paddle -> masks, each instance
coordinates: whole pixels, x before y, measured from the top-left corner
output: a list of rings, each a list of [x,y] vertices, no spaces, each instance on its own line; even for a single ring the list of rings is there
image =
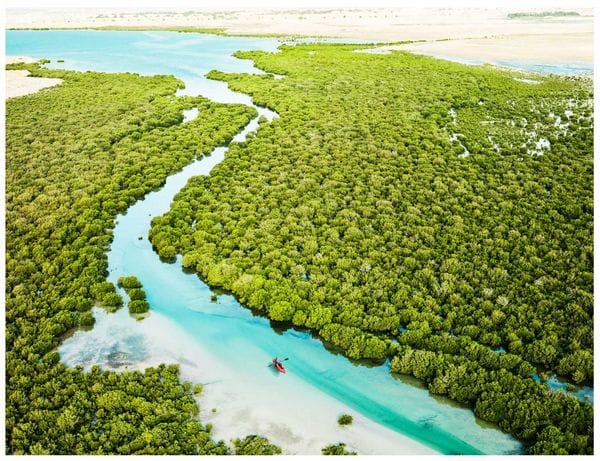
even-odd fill
[[[289,358],[284,358],[286,359],[282,359],[281,362],[289,360]],[[270,365],[266,365],[270,367],[272,364],[268,364]]]

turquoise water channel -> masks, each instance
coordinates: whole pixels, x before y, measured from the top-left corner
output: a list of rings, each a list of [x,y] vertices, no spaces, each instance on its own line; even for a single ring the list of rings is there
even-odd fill
[[[227,148],[219,147],[210,155],[170,177],[163,189],[149,194],[117,219],[113,242],[109,254],[109,280],[115,282],[121,275],[136,275],[143,284],[152,307],[151,318],[136,323],[141,325],[158,317],[176,328],[168,339],[176,343],[181,337],[192,338],[194,350],[203,351],[217,364],[226,366],[228,375],[256,393],[276,384],[293,408],[309,407],[324,396],[340,402],[355,415],[402,434],[438,452],[449,454],[506,454],[523,452],[523,446],[509,435],[476,419],[471,411],[430,395],[426,389],[390,374],[388,364],[376,367],[359,366],[325,348],[322,343],[305,332],[292,329],[276,331],[267,319],[254,315],[229,295],[220,295],[217,302],[211,302],[212,290],[195,275],[183,273],[179,258],[175,264],[162,263],[146,238],[152,217],[167,212],[173,197],[191,176],[209,173],[224,157]],[[186,82],[185,94],[201,94],[214,100],[251,104],[250,97],[231,92],[223,83],[207,81],[203,75],[212,68],[227,72],[259,72],[250,61],[234,59],[230,54],[238,49],[276,51],[278,41],[271,39],[246,38],[163,32],[69,31],[8,31],[6,54],[52,59],[51,67],[112,72],[128,71],[144,74],[172,74]],[[134,321],[131,327],[108,328],[102,319],[91,332],[81,331],[65,341],[59,350],[65,364],[87,366],[96,363],[106,366],[131,365],[144,360],[152,347],[156,348],[152,337],[143,338]],[[269,369],[268,364],[273,355],[291,358],[286,363],[288,374],[280,377]],[[181,348],[177,361],[202,368],[199,356],[187,346]],[[233,141],[240,141],[257,128],[256,118]],[[270,119],[277,115],[265,109],[258,112]],[[247,433],[260,432],[260,427],[249,426]]]

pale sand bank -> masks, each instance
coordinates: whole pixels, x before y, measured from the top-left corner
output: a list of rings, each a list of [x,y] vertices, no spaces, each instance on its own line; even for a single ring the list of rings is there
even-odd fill
[[[34,93],[42,89],[54,86],[60,84],[64,80],[56,78],[49,78],[29,77],[30,72],[26,70],[10,70],[5,71],[6,81],[6,98],[16,97]],[[6,56],[6,62],[7,64],[19,62],[31,63],[36,61],[34,59],[24,56]]]
[[[422,40],[434,43],[416,43],[400,48],[424,54],[477,58],[487,61],[523,59],[550,62],[591,62],[593,43],[593,10],[573,8],[580,16],[508,19],[508,14],[520,11],[538,11],[531,8],[522,8],[516,6],[503,8],[411,8],[343,9],[338,8],[293,10],[250,9],[237,11],[197,10],[105,9],[8,9],[6,13],[6,28],[82,28],[86,27],[161,28],[187,28],[222,29],[229,34],[270,34],[335,37],[385,43],[412,40]],[[449,39],[442,42],[432,41]]]
[[[6,56],[5,59],[6,64],[18,63],[21,62],[26,63],[30,63],[37,62],[33,58],[26,56]]]
[[[450,56],[465,59],[478,59],[486,62],[513,61],[520,60],[547,64],[554,63],[593,63],[593,42],[590,35],[583,33],[567,34],[519,35],[472,39],[463,39],[405,44],[380,47],[369,51],[375,53],[388,53],[392,50],[402,50],[432,56]]]
[[[329,9],[280,10],[256,9],[220,11],[204,9],[200,7],[193,11],[187,10],[160,11],[147,9],[8,9],[6,15],[6,28],[142,27],[173,27],[223,28],[228,34],[272,34],[339,37],[378,41],[427,40],[469,38],[502,35],[587,33],[591,44],[593,27],[593,9],[575,9],[581,16],[531,19],[508,19],[507,14],[525,10],[516,6],[509,8],[429,8]]]
[[[101,308],[93,308],[96,324],[90,332],[77,332],[60,346],[61,359],[70,366],[81,365],[87,369],[93,364],[120,369],[128,365],[129,369],[141,369],[163,363],[180,363],[181,379],[196,383],[204,383],[204,388],[198,400],[202,422],[213,424],[213,438],[223,440],[229,444],[231,439],[259,433],[283,448],[284,454],[319,454],[322,447],[333,443],[344,442],[351,449],[361,454],[435,454],[435,451],[411,439],[363,417],[342,403],[306,384],[292,374],[277,376],[267,367],[251,376],[240,376],[238,372],[234,372],[209,352],[200,347],[194,339],[165,316],[153,312],[149,317],[139,322],[130,318],[126,308],[114,314],[106,314]],[[342,412],[354,415],[354,422],[348,427],[339,427],[337,419]]]
[[[6,73],[6,98],[11,98],[35,93],[45,88],[51,87],[62,83],[63,79],[53,78],[49,78],[29,77],[30,72],[26,70],[8,70]]]

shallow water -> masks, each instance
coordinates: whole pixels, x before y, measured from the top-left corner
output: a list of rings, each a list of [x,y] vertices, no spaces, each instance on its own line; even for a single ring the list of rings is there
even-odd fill
[[[547,63],[549,64],[529,61],[511,61],[497,60],[494,64],[505,67],[544,74],[573,75],[589,75],[593,74],[593,63],[578,62],[564,63]]]
[[[551,374],[544,382],[551,391],[564,392],[573,396],[579,400],[588,403],[593,404],[594,396],[594,390],[592,387],[583,385],[579,386],[575,385],[573,390],[569,390],[568,387],[567,382],[561,379],[555,374]],[[543,382],[541,377],[538,373],[534,373],[531,378],[537,382]]]
[[[475,57],[468,58],[436,53],[426,53],[429,55],[438,58],[470,65],[476,65],[491,64],[497,66],[523,71],[544,74],[571,75],[589,75],[593,74],[593,63],[580,62],[562,63],[542,63],[534,61],[518,60],[501,60],[491,61],[485,60]]]
[[[183,118],[182,122],[188,122],[193,120],[197,117],[199,113],[199,109],[197,107],[193,107],[193,108],[186,110],[183,111]]]
[[[249,97],[230,92],[224,82],[208,80],[202,77],[210,70],[217,69],[227,72],[261,73],[249,61],[237,59],[230,55],[237,50],[255,50],[276,51],[279,40],[244,37],[225,37],[206,34],[199,34],[153,31],[138,32],[79,30],[58,31],[6,31],[6,55],[26,55],[37,59],[46,58],[52,61],[47,67],[85,71],[90,70],[102,72],[134,72],[142,75],[171,74],[186,82],[186,88],[178,93],[184,95],[202,95],[219,102],[239,102],[251,104]],[[59,64],[58,59],[65,60]]]
[[[226,148],[220,146],[210,155],[168,178],[163,189],[149,194],[117,219],[113,242],[108,256],[110,280],[114,282],[122,275],[136,275],[143,284],[152,309],[150,317],[139,322],[130,319],[125,308],[115,314],[106,314],[95,308],[97,323],[92,332],[79,331],[63,343],[59,349],[63,361],[69,365],[141,368],[165,361],[179,361],[184,379],[205,383],[204,397],[200,398],[202,420],[215,424],[214,436],[224,438],[252,433],[266,434],[290,453],[316,452],[326,443],[344,441],[362,453],[428,452],[417,444],[397,438],[392,429],[442,453],[517,453],[522,451],[521,444],[508,435],[479,422],[471,411],[430,396],[427,390],[391,376],[388,364],[377,367],[357,366],[342,356],[327,351],[322,343],[305,332],[289,329],[281,333],[273,329],[266,318],[254,316],[231,296],[221,295],[216,303],[211,302],[211,290],[194,275],[183,273],[179,258],[175,264],[161,263],[146,237],[152,217],[167,212],[173,197],[192,176],[207,173],[225,157]],[[174,74],[186,83],[185,94],[201,94],[215,100],[249,103],[249,97],[231,92],[220,82],[209,82],[201,76],[213,68],[229,72],[257,72],[250,61],[234,59],[228,55],[237,49],[260,49],[273,51],[278,42],[272,40],[156,32],[40,31],[8,31],[6,53],[65,60],[60,66],[84,70]],[[353,428],[339,429],[334,418],[344,410],[356,416]],[[289,359],[286,376],[276,374],[269,364],[273,355]],[[256,118],[233,141],[240,141],[258,126]],[[277,115],[261,107],[258,113],[270,119]],[[218,405],[216,413],[208,409],[213,405]]]

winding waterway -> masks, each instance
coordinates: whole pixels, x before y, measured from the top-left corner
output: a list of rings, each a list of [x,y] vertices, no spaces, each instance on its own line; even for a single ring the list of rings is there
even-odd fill
[[[307,333],[291,329],[282,332],[274,330],[268,320],[254,315],[229,295],[220,295],[215,303],[211,298],[213,292],[197,276],[183,272],[180,259],[174,264],[163,263],[152,249],[147,237],[152,217],[166,213],[175,195],[192,176],[209,174],[225,157],[228,148],[221,147],[168,178],[163,188],[146,196],[117,218],[113,241],[108,257],[110,282],[124,275],[136,275],[143,284],[152,307],[150,317],[137,322],[123,309],[113,315],[95,308],[96,325],[90,332],[79,331],[63,343],[59,349],[63,363],[88,367],[95,364],[116,369],[145,367],[163,362],[180,363],[182,378],[206,385],[199,400],[202,420],[214,424],[213,437],[228,439],[254,433],[264,434],[283,447],[285,453],[317,453],[325,444],[343,442],[360,453],[398,454],[431,452],[475,454],[481,453],[502,454],[523,452],[521,444],[510,436],[477,420],[471,411],[431,395],[412,381],[391,376],[388,364],[377,367],[357,366],[342,356],[332,353]],[[185,94],[201,94],[214,100],[252,104],[249,96],[231,92],[223,83],[206,80],[203,75],[212,68],[228,72],[258,72],[250,61],[234,59],[230,54],[237,49],[276,50],[277,40],[162,32],[10,31],[7,35],[7,54],[53,59],[52,66],[85,70],[172,74],[186,82]],[[279,375],[268,365],[273,355],[288,357],[286,375]],[[343,412],[353,414],[354,422],[349,428],[339,428],[335,419]],[[231,142],[241,142],[259,126],[257,117]],[[271,120],[278,115],[268,110],[255,106],[260,114]]]

